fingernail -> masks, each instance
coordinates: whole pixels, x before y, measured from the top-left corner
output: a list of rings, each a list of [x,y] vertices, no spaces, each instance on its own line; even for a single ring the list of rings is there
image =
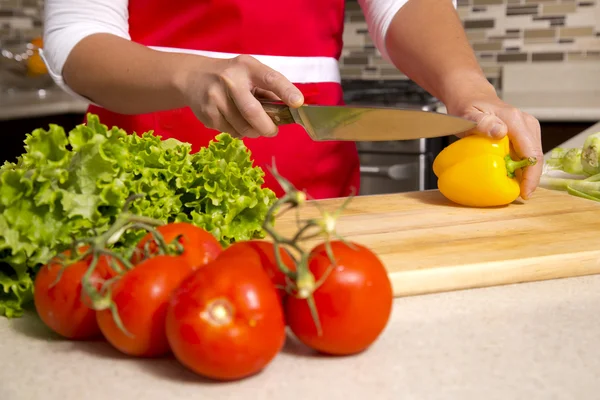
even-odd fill
[[[298,94],[294,94],[290,96],[290,102],[293,104],[301,104],[303,100],[302,96]]]
[[[274,137],[278,134],[278,130],[276,127],[275,130],[265,135],[267,137]]]
[[[495,136],[500,134],[503,130],[503,125],[497,123],[493,125],[490,131],[491,135]]]

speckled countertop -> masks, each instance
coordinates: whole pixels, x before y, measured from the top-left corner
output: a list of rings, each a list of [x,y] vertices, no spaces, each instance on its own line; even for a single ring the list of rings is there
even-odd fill
[[[190,373],[172,359],[138,360],[123,357],[103,343],[75,343],[58,340],[33,315],[13,320],[0,319],[0,359],[4,362],[0,372],[0,399],[5,400],[97,400],[114,399],[176,400],[202,399],[229,400],[233,399],[288,400],[325,399],[330,400],[369,399],[386,400],[437,399],[486,400],[526,399],[597,400],[600,387],[600,275],[396,299],[391,320],[385,332],[372,348],[358,356],[347,358],[324,358],[312,356],[292,341],[265,371],[253,378],[229,384],[218,384],[207,382]]]
[[[545,92],[511,93],[501,94],[502,99],[506,102],[532,115],[541,121],[547,122],[554,121],[600,121],[600,91],[579,91],[575,92]]]

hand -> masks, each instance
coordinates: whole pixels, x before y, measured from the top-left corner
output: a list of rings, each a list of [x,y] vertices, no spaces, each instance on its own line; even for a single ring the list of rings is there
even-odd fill
[[[261,136],[275,136],[278,131],[277,127],[263,109],[257,98],[281,101],[291,107],[299,107],[304,103],[303,93],[280,73],[261,63],[253,57],[244,55],[231,59],[217,59],[195,56],[184,67],[183,78],[178,86],[186,102],[197,117],[206,127],[228,133],[233,136],[255,138]]]
[[[509,105],[501,100],[494,94],[478,95],[472,99],[462,98],[459,103],[448,105],[448,113],[477,122],[477,128],[462,135],[475,134],[481,134],[500,139],[508,134],[509,139],[516,155],[519,159],[530,157],[534,157],[538,160],[535,165],[524,168],[523,172],[517,171],[517,176],[520,180],[521,197],[528,200],[539,184],[544,162],[542,149],[540,124],[536,118]]]

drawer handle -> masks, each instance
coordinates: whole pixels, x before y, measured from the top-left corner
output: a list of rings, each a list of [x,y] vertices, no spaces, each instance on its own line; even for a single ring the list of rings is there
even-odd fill
[[[397,164],[389,166],[366,166],[364,165],[360,166],[360,172],[365,175],[372,176],[381,176],[390,178],[394,180],[400,180],[407,179],[413,176],[412,171],[414,174],[414,164]]]

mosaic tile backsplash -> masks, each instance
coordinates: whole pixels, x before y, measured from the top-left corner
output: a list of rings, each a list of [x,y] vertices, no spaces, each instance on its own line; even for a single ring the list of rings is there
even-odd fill
[[[508,63],[559,62],[571,63],[590,62],[600,63],[600,0],[458,0],[458,12],[472,46],[488,78],[497,78],[500,74],[502,66]],[[347,78],[378,79],[396,79],[403,76],[394,66],[383,60],[368,36],[366,24],[361,10],[356,0],[347,0],[346,21],[344,39],[345,47],[341,63],[342,75]]]
[[[600,0],[458,0],[458,11],[472,46],[487,76],[496,79],[505,63],[563,62],[567,63],[600,62]],[[404,77],[395,67],[382,59],[368,35],[364,17],[356,0],[347,0],[346,19],[344,38],[345,47],[341,61],[342,77],[349,79],[396,79]],[[42,11],[44,0],[0,0],[0,45],[11,45],[36,37],[42,33]]]

